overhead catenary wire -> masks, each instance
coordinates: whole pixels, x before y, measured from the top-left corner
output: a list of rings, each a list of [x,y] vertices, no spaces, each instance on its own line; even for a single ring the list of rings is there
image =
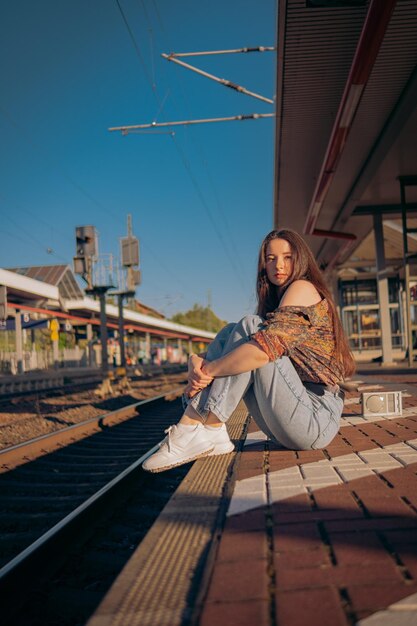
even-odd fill
[[[156,122],[127,126],[112,127],[107,130],[112,131],[119,131],[123,134],[127,134],[136,130],[163,127],[167,127],[183,125],[192,125],[206,123],[253,120],[275,117],[275,113],[263,114],[254,113],[254,114],[239,115],[235,116],[216,118],[209,118],[193,120],[189,120],[169,122]]]
[[[272,46],[259,46],[257,47],[247,47],[236,49],[219,50],[211,51],[185,52],[187,53],[170,53],[168,57],[183,57],[198,56],[217,55],[221,54],[244,53],[259,52],[272,51],[276,51],[276,48]]]
[[[45,155],[40,146],[27,131],[20,126],[3,105],[0,105],[0,112],[8,121],[21,135],[30,146],[37,152],[42,155],[46,162],[53,165],[54,169],[81,194],[97,207],[109,215],[120,225],[120,214],[114,211],[91,195],[90,193],[75,181],[56,160],[53,160]],[[157,254],[142,240],[142,247],[147,250],[164,271],[184,287],[188,286],[181,278],[174,274],[171,269],[160,260],[160,255]],[[38,245],[42,246],[43,250],[48,248],[38,240],[36,242],[32,235],[32,239]],[[62,259],[67,263],[67,260],[53,252],[54,255]]]
[[[199,135],[193,132],[193,126],[186,126],[185,128],[189,135],[196,149],[200,159],[208,181],[213,194],[222,225],[222,232],[226,235],[228,247],[232,252],[233,264],[237,263],[241,287],[245,293],[249,293],[252,288],[252,284],[249,280],[245,271],[241,256],[241,248],[236,245],[234,234],[228,222],[227,214],[220,199],[220,195],[213,179],[205,152]],[[154,10],[159,28],[168,48],[172,48],[170,37],[164,25],[156,0],[152,0]],[[189,104],[182,82],[182,76],[180,73],[178,83],[180,90],[187,111],[189,111]],[[149,133],[168,132],[151,129],[150,130],[136,131],[135,132]],[[174,94],[170,94],[172,100],[176,105]],[[146,19],[149,19],[146,12],[145,14]]]
[[[150,41],[150,55],[151,59],[152,79],[152,83],[154,88],[156,89],[155,69],[154,48],[154,43],[153,30],[149,19],[147,10],[144,1],[140,0],[141,5],[144,12],[146,20],[148,24],[148,29]]]
[[[223,249],[237,276],[239,283],[245,292],[245,288],[242,282],[242,277],[235,264],[233,258],[211,213],[209,206],[205,200],[204,195],[192,171],[189,163],[179,145],[178,141],[176,140],[175,133],[170,133],[173,141],[192,183],[201,202],[218,237]],[[131,38],[134,43],[135,50],[139,51],[139,57],[142,63],[143,58],[138,44],[128,23],[126,16],[122,12],[119,2],[116,0],[118,7],[121,12]],[[152,88],[152,83],[147,72],[145,72],[148,82],[152,89],[153,94],[159,106],[162,105],[156,89]],[[168,128],[171,123],[165,123]]]
[[[15,200],[11,201],[4,193],[0,193],[0,201],[6,204],[9,203],[13,204],[17,211],[26,213],[33,218],[37,222],[44,224],[45,227],[51,228],[51,224],[49,223],[37,214],[34,213],[25,207],[21,203],[17,203]],[[56,228],[55,223],[52,230],[63,237],[67,236],[64,232]]]
[[[229,80],[221,78],[195,67],[176,58],[174,54],[169,54],[162,53],[161,56],[167,60],[173,62],[199,74],[216,82],[224,86],[235,90],[241,93],[255,98],[273,105],[274,100],[261,95],[251,91]]]
[[[145,75],[152,90],[155,94],[156,86],[152,78],[149,74],[147,67],[142,55],[140,48],[137,43],[126,16],[120,4],[119,0],[116,0],[116,3],[129,35],[137,55],[144,71]]]
[[[56,254],[54,250],[47,246],[41,241],[31,233],[27,231],[7,214],[6,213],[5,218],[12,224],[25,236],[31,241],[33,242],[43,250],[63,261],[67,264],[67,259],[66,259],[58,254]]]
[[[183,151],[176,139],[175,134],[170,135],[174,143],[192,183],[203,207],[208,217],[213,229],[217,236],[226,256],[230,263],[236,275],[238,281],[244,293],[245,291],[245,287],[242,273],[239,269],[231,253],[230,248],[225,240],[224,235],[213,215],[213,214],[198,183],[192,170],[190,164]]]
[[[238,268],[228,247],[225,241],[223,234],[219,228],[217,223],[212,213],[198,184],[192,171],[188,160],[178,144],[177,145],[177,149],[184,165],[187,171],[202,205],[205,210],[214,231],[217,235],[225,254],[229,261],[244,292],[245,288],[242,275]],[[172,138],[175,143],[175,137],[173,134]]]

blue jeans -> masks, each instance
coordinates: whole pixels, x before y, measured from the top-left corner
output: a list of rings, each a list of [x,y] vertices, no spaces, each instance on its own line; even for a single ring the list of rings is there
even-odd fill
[[[259,427],[272,441],[291,449],[316,449],[326,447],[338,432],[344,395],[337,386],[331,389],[325,385],[302,382],[290,359],[284,356],[255,370],[236,375],[215,378],[212,383],[187,402],[193,407],[202,418],[206,419],[209,412],[214,413],[222,422],[226,422],[242,399]],[[229,324],[220,331],[209,347],[207,353],[207,361],[215,360],[248,341],[264,321],[258,315],[248,315],[236,324]]]

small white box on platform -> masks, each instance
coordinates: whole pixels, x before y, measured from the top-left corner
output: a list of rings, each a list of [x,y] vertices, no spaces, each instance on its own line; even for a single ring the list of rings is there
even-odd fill
[[[362,393],[361,400],[362,398],[362,409],[364,417],[379,415],[379,416],[402,415],[402,391],[391,391],[385,392],[379,391],[377,392],[370,392]]]

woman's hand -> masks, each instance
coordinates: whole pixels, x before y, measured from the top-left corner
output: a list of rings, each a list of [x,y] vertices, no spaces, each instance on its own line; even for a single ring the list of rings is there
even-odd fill
[[[202,358],[195,354],[190,356],[188,363],[188,383],[184,393],[191,398],[211,383],[214,378],[201,371],[206,361]]]

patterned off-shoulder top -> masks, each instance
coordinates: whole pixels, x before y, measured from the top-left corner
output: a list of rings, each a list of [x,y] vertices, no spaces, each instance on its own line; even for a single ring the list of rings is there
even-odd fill
[[[333,385],[343,380],[343,371],[342,366],[335,357],[335,341],[333,324],[327,300],[323,299],[319,303],[309,306],[284,306],[267,315],[267,319],[258,331],[252,337],[266,353],[271,362],[283,356],[288,356],[293,363],[302,381],[307,382],[323,383],[329,385]]]

